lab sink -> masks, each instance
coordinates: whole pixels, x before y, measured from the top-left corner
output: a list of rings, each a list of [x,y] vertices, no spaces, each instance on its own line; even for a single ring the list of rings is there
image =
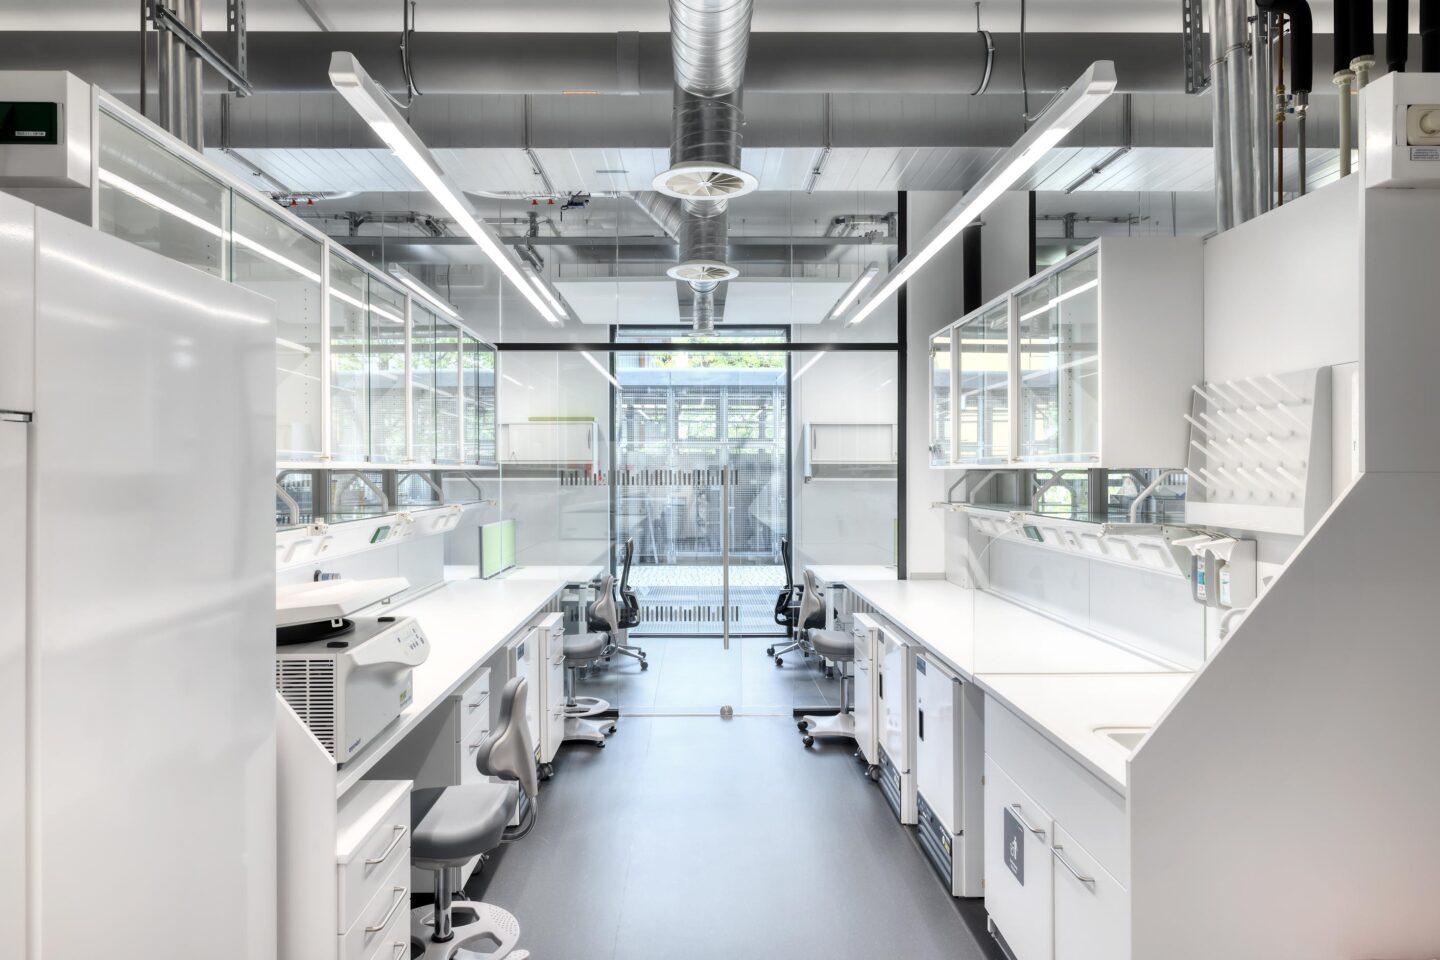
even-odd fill
[[[1129,752],[1133,752],[1148,733],[1151,728],[1147,727],[1100,726],[1093,729],[1095,733],[1109,740]]]

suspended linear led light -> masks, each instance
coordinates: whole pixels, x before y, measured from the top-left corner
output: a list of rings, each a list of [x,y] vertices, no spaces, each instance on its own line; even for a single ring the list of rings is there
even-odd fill
[[[832,319],[841,315],[851,306],[860,295],[878,276],[880,269],[879,263],[872,262],[848,288],[836,303],[828,315],[827,319]]]
[[[557,317],[552,322],[558,325],[562,324],[564,317],[570,314],[565,303],[561,300],[558,294],[544,278],[532,268],[527,265],[522,265],[521,269],[533,286],[552,307]]]
[[[368,75],[353,54],[337,51],[332,54],[329,72],[332,85],[400,160],[408,170],[471,238],[544,319],[556,325],[562,322],[539,292],[525,280],[518,263],[504,247],[496,233],[476,218],[462,191],[454,185],[434,160],[428,149],[401,115],[382,88]]]
[[[597,359],[588,351],[580,351],[581,355],[603,376],[618,389],[622,386],[615,377],[599,363]]]
[[[862,322],[982,214],[985,209],[1036,165],[1048,151],[1104,102],[1116,89],[1115,65],[1110,61],[1095,61],[1002,156],[927,235],[914,253],[908,255],[895,266],[878,289],[858,307],[847,322],[847,326]]]
[[[388,271],[405,286],[431,306],[452,319],[459,321],[461,317],[457,310],[441,298],[438,294],[408,271],[398,264],[391,264]]]

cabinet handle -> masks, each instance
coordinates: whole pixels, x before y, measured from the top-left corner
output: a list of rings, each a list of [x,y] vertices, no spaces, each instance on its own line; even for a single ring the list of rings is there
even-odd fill
[[[921,710],[917,710],[918,720],[918,739],[924,741],[924,713],[922,708]]]
[[[400,844],[408,831],[408,827],[404,825],[394,825],[393,829],[395,833],[394,839],[380,857],[366,859],[364,864],[372,866],[385,862]]]
[[[477,751],[484,741],[482,740],[476,742],[471,744],[467,748],[468,752],[473,753]]]
[[[365,932],[370,933],[380,932],[386,928],[408,896],[408,888],[401,886],[392,888],[398,895],[391,907],[379,924],[365,927]]]
[[[409,945],[407,942],[397,941],[392,944],[393,949],[392,960],[402,960],[409,955]]]
[[[467,705],[467,710],[472,713],[485,703],[488,698],[488,694],[476,701]]]
[[[1062,852],[1063,848],[1058,845],[1052,847],[1052,854],[1072,875],[1079,882],[1093,887],[1095,883],[1095,879],[1081,874],[1077,868]]]
[[[1042,838],[1046,835],[1044,830],[1038,829],[1030,824],[1024,817],[1021,812],[1022,808],[1020,804],[1010,804],[1010,808],[1016,818],[1026,830]]]

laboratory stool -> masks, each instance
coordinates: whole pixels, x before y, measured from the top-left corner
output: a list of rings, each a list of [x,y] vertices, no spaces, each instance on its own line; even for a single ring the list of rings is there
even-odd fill
[[[609,719],[592,720],[587,718],[609,709],[608,701],[593,697],[577,698],[574,691],[578,669],[597,660],[603,653],[609,641],[606,633],[566,634],[563,651],[566,674],[566,702],[563,741],[591,741],[599,747],[604,747],[606,735],[615,731],[616,723]]]
[[[472,955],[519,960],[525,953],[512,952],[519,938],[519,925],[514,915],[492,904],[454,899],[461,869],[470,860],[527,835],[538,817],[538,785],[533,742],[525,712],[526,680],[512,677],[502,691],[499,729],[483,742],[475,757],[478,771],[501,781],[415,790],[411,796],[412,865],[434,872],[435,903],[412,910],[412,956],[417,949],[426,960],[455,960]],[[506,827],[521,796],[529,801],[521,825],[511,830]]]
[[[853,662],[855,655],[854,637],[842,631],[813,628],[806,631],[806,636],[818,654],[839,666],[841,695],[840,712],[833,716],[803,716],[796,725],[805,735],[803,742],[806,747],[812,746],[816,738],[855,738],[854,716],[850,711],[848,692],[849,677],[845,667],[847,663]]]

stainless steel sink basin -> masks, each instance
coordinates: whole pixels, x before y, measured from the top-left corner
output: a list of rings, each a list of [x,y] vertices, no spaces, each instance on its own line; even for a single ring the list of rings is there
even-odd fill
[[[1149,732],[1150,727],[1135,727],[1104,726],[1094,728],[1095,733],[1110,740],[1127,751],[1132,752]]]

